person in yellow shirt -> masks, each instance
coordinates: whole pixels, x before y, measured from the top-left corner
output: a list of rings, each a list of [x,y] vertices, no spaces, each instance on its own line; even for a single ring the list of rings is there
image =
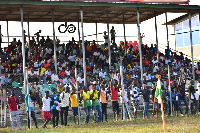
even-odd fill
[[[94,121],[97,123],[101,122],[102,116],[102,111],[99,101],[99,96],[100,92],[99,94],[98,90],[96,90],[96,86],[94,84],[90,92],[92,100],[93,112],[94,117]],[[96,115],[98,111],[98,122],[97,120],[97,116]]]
[[[76,123],[76,118],[78,115],[78,107],[77,94],[74,92],[77,90],[73,89],[71,94],[70,95],[70,100],[71,106],[73,113],[73,118],[75,125]],[[79,120],[78,123],[79,125]],[[78,119],[78,118],[77,117],[77,119]]]
[[[83,86],[83,92],[82,90],[80,99],[82,100],[83,104],[83,105],[85,112],[86,117],[85,118],[85,122],[86,124],[89,123],[90,114],[91,108],[91,103],[90,99],[91,99],[90,95],[90,91],[88,91],[86,86]]]

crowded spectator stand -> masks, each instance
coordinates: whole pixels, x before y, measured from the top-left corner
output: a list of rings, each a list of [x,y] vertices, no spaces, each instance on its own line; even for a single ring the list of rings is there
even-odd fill
[[[27,44],[24,34],[23,23],[22,26],[22,42],[13,40],[5,51],[1,52],[2,73],[1,80],[2,88],[6,91],[6,95],[12,95],[18,99],[22,107],[26,96],[28,96],[28,102],[33,101],[41,107],[43,102],[46,105],[52,105],[52,110],[59,110],[59,97],[62,92],[76,94],[78,107],[91,98],[92,102],[98,105],[98,97],[97,93],[105,87],[106,96],[113,96],[113,93],[117,94],[115,101],[118,101],[118,97],[122,97],[122,103],[123,119],[125,119],[125,109],[129,108],[127,111],[130,118],[131,114],[131,109],[127,103],[123,103],[127,98],[130,103],[133,93],[134,92],[128,92],[126,86],[130,86],[133,80],[137,82],[137,86],[141,95],[146,102],[149,102],[151,84],[156,82],[158,77],[161,78],[162,89],[167,93],[166,98],[170,99],[170,108],[172,109],[171,99],[177,100],[176,98],[177,89],[181,90],[183,87],[188,89],[191,108],[195,107],[191,114],[196,114],[196,101],[194,88],[197,80],[199,80],[199,75],[200,67],[199,62],[194,66],[194,60],[192,65],[192,61],[181,54],[169,52],[169,48],[166,49],[166,53],[159,52],[158,49],[158,44],[149,46],[142,43],[139,30],[139,44],[135,41],[127,43],[127,42],[121,42],[118,46],[115,42],[114,34],[114,28],[112,28],[111,40],[102,48],[101,46],[96,44],[95,40],[91,43],[84,39],[83,28],[83,9],[81,9],[82,37],[82,42],[77,42],[73,39],[66,44],[61,44],[58,38],[55,40],[55,32],[52,40],[48,35],[45,41],[45,37],[40,37],[38,32],[36,42],[34,37],[30,40],[30,44]],[[45,121],[43,127],[46,128],[46,125],[49,121],[49,110],[43,107],[43,113]],[[88,107],[93,106],[88,103],[87,107],[83,106],[84,109],[87,110],[87,120],[88,118]],[[80,111],[73,108],[74,116],[77,116],[77,110],[80,117]],[[179,83],[185,80],[184,85],[186,85],[180,88]],[[21,8],[22,24],[23,22],[23,6]],[[144,118],[147,118],[146,113],[148,113],[148,106],[145,110],[145,114]],[[119,113],[116,109],[116,117],[113,119],[117,120]],[[54,99],[53,103],[49,100],[49,96]],[[13,95],[13,88],[15,88],[16,95]],[[137,10],[137,16],[139,19],[139,10]],[[120,90],[122,91],[122,95],[118,96]],[[140,28],[139,24],[140,22],[138,18],[138,29]],[[54,122],[54,127],[58,127],[58,121],[55,126]],[[170,93],[175,93],[173,98]],[[109,37],[109,25],[107,31]],[[156,58],[158,52],[160,57]],[[107,100],[107,104],[112,101]],[[101,112],[100,108],[96,109],[100,112]],[[189,79],[189,83],[185,82]],[[190,82],[193,78],[194,82]],[[54,115],[58,115],[58,111]],[[121,81],[121,86],[118,82]],[[85,122],[88,123],[89,119]]]

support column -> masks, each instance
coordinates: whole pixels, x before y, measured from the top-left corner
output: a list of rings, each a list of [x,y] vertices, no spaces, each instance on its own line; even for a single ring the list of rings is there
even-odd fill
[[[191,50],[192,64],[192,69],[193,77],[194,87],[196,88],[195,76],[194,63],[193,50],[193,46],[192,35],[191,22],[191,13],[189,13],[189,22],[190,32],[190,36]]]
[[[24,33],[23,20],[23,5],[20,6],[21,21],[22,35],[22,48],[23,62],[23,69],[24,79],[24,83],[25,95],[27,93],[26,88],[26,71],[25,66],[26,68],[25,64],[26,66],[25,61],[25,50],[24,37]]]
[[[98,41],[98,36],[97,38],[98,34],[97,29],[98,29],[97,25],[97,21],[95,24],[96,24],[96,42],[99,42]],[[96,44],[97,44],[98,43],[96,43]]]
[[[79,40],[78,38],[79,41],[79,45],[80,43],[80,32],[79,19],[79,13],[77,11],[77,17],[78,29],[78,34]],[[80,50],[80,47],[79,48]]]
[[[76,84],[77,94],[78,108],[78,123],[80,126],[80,113],[79,100],[79,88],[77,78],[78,78],[77,73],[77,67],[75,67],[75,74]]]
[[[54,51],[54,63],[56,75],[58,73],[57,70],[57,61],[56,48],[55,37],[55,33],[54,20],[54,10],[52,10],[52,18],[53,32],[53,37]]]
[[[170,97],[170,104],[171,116],[173,115],[172,112],[173,114],[172,109],[172,102],[171,89],[171,82],[170,84],[171,79],[170,74],[171,76],[170,72],[170,68],[168,63],[168,77],[169,83]]]
[[[6,21],[7,23],[7,33],[8,43],[8,47],[10,43],[9,38],[9,30],[8,21]]]
[[[82,45],[83,59],[83,63],[84,77],[84,86],[87,86],[86,73],[86,67],[85,54],[85,50],[84,37],[83,24],[83,9],[81,8],[80,12],[81,10],[81,23],[82,37]]]
[[[107,17],[107,26],[108,40],[109,40],[108,42],[108,46],[109,60],[109,71],[111,68],[111,56],[110,43],[109,30],[109,23],[108,12],[108,10],[106,15]]]
[[[143,85],[143,70],[142,59],[142,55],[141,44],[142,46],[141,42],[140,29],[140,22],[139,17],[140,19],[139,12],[139,8],[137,8],[137,22],[138,30],[138,34],[139,46],[138,44],[139,49],[140,59],[140,63],[141,77],[141,82]]]
[[[123,78],[123,66],[120,66],[120,71],[121,81],[122,95],[122,113],[123,111],[122,117],[124,121],[125,119],[125,102],[124,99],[125,101],[124,94],[125,90],[124,92]]]
[[[27,13],[27,19],[28,33],[28,45],[29,51],[28,53],[29,57],[31,53],[30,42],[30,30],[29,25],[30,27],[29,22],[29,13]]]
[[[124,41],[125,51],[125,55],[127,55],[127,46],[125,33],[125,26],[124,13],[123,14],[123,24],[124,36]]]
[[[167,16],[167,12],[165,12],[166,22],[166,26],[167,38],[167,45],[169,49],[169,45],[168,32],[168,27]]]
[[[156,35],[156,39],[157,53],[157,60],[159,63],[159,52],[158,41],[157,28],[157,22],[156,18],[157,14],[155,10],[154,12],[155,22],[155,29]]]

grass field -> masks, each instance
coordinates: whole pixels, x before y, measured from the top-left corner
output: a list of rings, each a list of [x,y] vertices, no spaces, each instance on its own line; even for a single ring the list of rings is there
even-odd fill
[[[142,120],[144,119],[138,119],[134,121],[127,121],[129,120],[115,122],[111,120],[109,122],[105,123],[95,124],[97,123],[90,122],[90,124],[86,124],[78,125],[70,124],[69,126],[56,129],[52,128],[52,124],[48,124],[48,129],[45,129],[41,128],[42,123],[40,121],[39,125],[39,129],[35,129],[35,127],[34,126],[32,130],[28,130],[25,123],[22,124],[22,130],[20,131],[19,130],[13,131],[15,132],[50,132],[54,133],[59,132],[79,132],[96,133],[94,132],[101,133],[106,133],[110,132],[117,133],[121,132],[124,133],[129,132],[140,133],[149,133],[154,132],[158,133],[159,132],[163,132],[162,122],[162,118],[151,118],[153,119],[148,119]],[[166,121],[166,126],[167,132],[172,132],[172,133],[176,132],[181,133],[185,132],[188,133],[199,133],[200,131],[200,116],[199,114],[197,115],[191,115],[182,117],[180,116],[174,117],[176,116],[170,117],[165,117]],[[0,128],[0,133],[9,132],[13,132],[11,126],[7,127],[9,128]]]

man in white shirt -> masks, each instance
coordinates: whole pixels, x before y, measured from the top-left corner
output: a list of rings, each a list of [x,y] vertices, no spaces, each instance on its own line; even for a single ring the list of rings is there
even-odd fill
[[[81,77],[81,75],[80,73],[77,79],[78,83],[81,84],[83,83],[84,80],[85,79]]]
[[[57,74],[55,74],[55,71],[53,71],[51,77],[51,79],[52,83],[57,84],[57,83],[59,80],[59,78]]]
[[[45,91],[45,97],[42,98],[43,105],[42,110],[42,114],[43,118],[45,121],[42,127],[44,128],[48,128],[46,126],[50,120],[51,118],[50,110],[50,106],[51,98],[49,96],[49,91]]]
[[[106,75],[106,71],[105,73],[103,69],[102,68],[100,74],[99,72],[99,77],[103,78],[104,79],[107,74]]]
[[[60,113],[61,119],[61,125],[67,126],[67,120],[69,105],[69,95],[70,89],[68,86],[66,89],[65,87],[65,91],[63,91],[60,95],[59,99],[61,100],[61,105],[62,105]],[[63,115],[64,117],[64,122],[63,119]]]
[[[32,67],[29,72],[28,70],[28,81],[32,83],[32,82],[36,82],[36,84],[38,84],[38,80],[36,80],[36,73],[33,69]]]
[[[51,80],[51,69],[49,67],[45,73],[46,79],[49,83]]]
[[[68,66],[66,71],[65,69],[66,75],[68,75],[70,76],[70,71]]]

